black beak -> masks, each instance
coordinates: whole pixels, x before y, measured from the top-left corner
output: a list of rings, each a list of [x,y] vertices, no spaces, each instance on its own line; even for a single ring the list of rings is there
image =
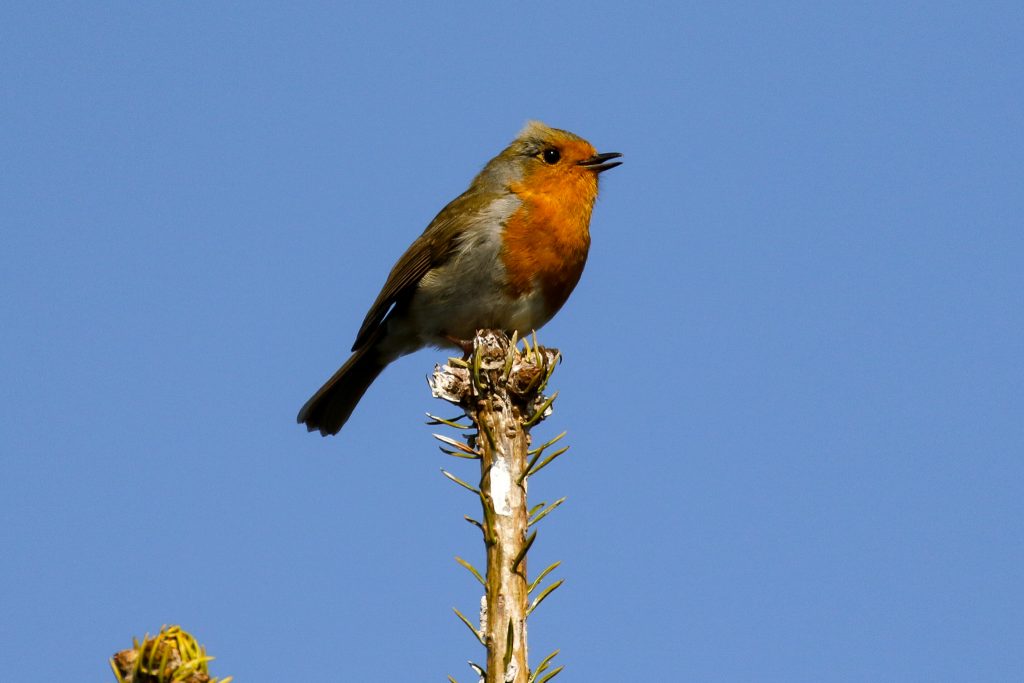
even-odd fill
[[[597,154],[589,158],[577,162],[577,164],[595,172],[600,173],[609,169],[613,168],[622,164],[622,162],[617,162],[604,163],[613,158],[623,157],[621,153],[605,153]]]

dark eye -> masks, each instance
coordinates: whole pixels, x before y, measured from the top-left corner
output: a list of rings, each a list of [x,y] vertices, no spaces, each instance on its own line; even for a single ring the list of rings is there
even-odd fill
[[[555,164],[559,161],[561,157],[560,153],[557,149],[553,148],[549,148],[544,151],[542,155],[544,162],[551,165]]]

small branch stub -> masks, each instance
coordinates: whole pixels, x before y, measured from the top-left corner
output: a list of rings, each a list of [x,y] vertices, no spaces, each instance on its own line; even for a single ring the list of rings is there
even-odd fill
[[[553,400],[542,393],[561,355],[555,350],[527,344],[521,350],[501,332],[480,331],[473,341],[472,355],[465,360],[453,359],[446,365],[437,367],[428,381],[434,396],[458,405],[476,428],[465,447],[444,441],[458,452],[480,457],[479,497],[483,510],[482,528],[487,558],[479,635],[487,651],[485,683],[528,683],[532,675],[528,668],[526,620],[531,606],[527,576],[527,554],[536,532],[528,535],[527,483],[536,459],[531,459],[529,430],[551,413]]]

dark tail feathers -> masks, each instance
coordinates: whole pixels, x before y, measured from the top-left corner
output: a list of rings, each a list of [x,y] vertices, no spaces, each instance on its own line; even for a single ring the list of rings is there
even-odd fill
[[[324,436],[336,434],[343,426],[368,388],[388,364],[378,359],[374,343],[370,343],[355,352],[343,366],[309,399],[299,412],[297,421],[306,425],[309,431],[318,430]]]

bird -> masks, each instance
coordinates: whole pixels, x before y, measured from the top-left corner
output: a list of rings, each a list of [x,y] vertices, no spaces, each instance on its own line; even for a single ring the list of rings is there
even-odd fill
[[[567,131],[530,120],[513,141],[479,171],[466,190],[444,207],[395,264],[357,333],[350,357],[301,408],[296,421],[324,436],[338,434],[371,384],[391,361],[425,347],[463,347],[480,329],[494,329],[523,336],[545,325],[562,307],[581,278],[590,245],[589,221],[598,192],[598,175],[621,164],[619,152],[599,153],[586,139]]]

